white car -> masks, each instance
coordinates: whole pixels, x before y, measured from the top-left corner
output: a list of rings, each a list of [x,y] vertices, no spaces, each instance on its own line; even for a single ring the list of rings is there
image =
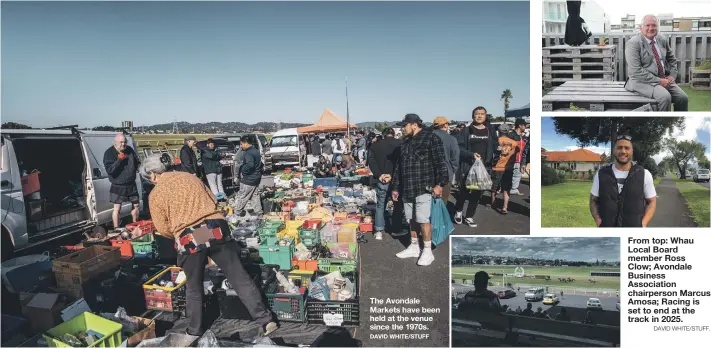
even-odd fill
[[[602,310],[602,305],[600,299],[596,298],[589,298],[587,302],[587,309],[596,310]]]
[[[703,181],[708,182],[711,180],[711,176],[708,169],[699,169],[693,176],[693,181],[695,182],[699,182]]]

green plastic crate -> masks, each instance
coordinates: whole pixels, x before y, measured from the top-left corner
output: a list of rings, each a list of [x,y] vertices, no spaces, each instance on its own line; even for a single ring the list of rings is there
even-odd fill
[[[350,272],[356,272],[358,263],[358,243],[325,243],[324,246],[330,249],[336,246],[347,244],[349,250],[355,257],[352,259],[330,258],[324,258],[318,259],[318,267],[320,271],[329,272],[327,273],[338,271],[343,273]]]
[[[285,224],[281,221],[265,221],[257,230],[258,234],[262,239],[270,237],[275,237],[279,232],[285,228]]]
[[[316,230],[306,229],[302,229],[299,233],[299,239],[307,248],[311,248],[320,243],[320,232]]]
[[[132,240],[131,243],[134,253],[150,253],[154,251],[155,247],[155,242],[154,235],[151,233],[143,236],[137,239]]]
[[[273,293],[271,294],[266,294],[267,299],[270,307],[280,321],[299,322],[303,323],[306,318],[306,299],[305,294]]]
[[[292,261],[295,249],[295,246],[293,242],[288,246],[281,246],[277,244],[280,238],[268,237],[259,247],[259,254],[265,264],[279,265],[281,270],[288,270],[292,268]]]
[[[118,347],[122,342],[122,338],[121,333],[122,325],[89,312],[85,312],[70,320],[59,325],[47,331],[43,335],[47,342],[49,347],[72,347],[60,340],[64,334],[70,334],[74,335],[79,332],[85,332],[90,329],[104,336],[88,347]]]

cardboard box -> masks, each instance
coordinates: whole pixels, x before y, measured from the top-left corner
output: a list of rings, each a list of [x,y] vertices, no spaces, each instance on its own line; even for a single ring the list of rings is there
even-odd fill
[[[36,294],[30,293],[20,293],[20,299],[23,316],[29,320],[33,332],[40,333],[48,330],[62,323],[61,312],[66,306],[66,301],[65,297],[59,294],[47,293],[40,293]]]
[[[357,233],[356,229],[352,228],[347,228],[345,227],[338,231],[337,239],[339,243],[344,243],[357,242]]]
[[[155,320],[138,317],[131,317],[139,321],[137,322],[146,327],[127,339],[127,346],[136,346],[143,340],[156,338],[155,325],[156,327]]]

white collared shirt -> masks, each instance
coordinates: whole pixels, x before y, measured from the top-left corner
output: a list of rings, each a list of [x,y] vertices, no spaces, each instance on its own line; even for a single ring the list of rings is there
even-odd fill
[[[662,57],[662,52],[658,43],[658,39],[656,36],[654,40],[654,45],[659,56],[660,61],[663,69],[665,69],[664,57]],[[651,46],[651,42],[653,41],[645,37],[645,40],[646,38],[648,44]]]

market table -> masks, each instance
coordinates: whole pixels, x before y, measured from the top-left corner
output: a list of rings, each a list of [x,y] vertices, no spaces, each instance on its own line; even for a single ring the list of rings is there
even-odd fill
[[[555,88],[542,98],[543,111],[575,111],[580,109],[591,111],[652,111],[656,109],[657,103],[655,99],[641,96],[633,92],[627,91],[624,87],[625,82],[582,80],[580,81],[569,81],[564,83],[560,86]]]

